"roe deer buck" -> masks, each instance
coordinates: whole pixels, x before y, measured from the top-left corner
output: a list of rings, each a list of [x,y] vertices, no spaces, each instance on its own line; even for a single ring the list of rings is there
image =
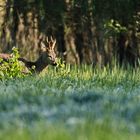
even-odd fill
[[[57,66],[55,65],[57,65],[56,62],[56,54],[54,50],[55,45],[56,43],[56,39],[53,40],[52,36],[49,41],[48,38],[49,37],[43,37],[45,38],[41,38],[39,42],[39,46],[41,50],[41,53],[38,59],[34,62],[29,61],[23,58],[19,58],[19,61],[22,61],[28,69],[32,69],[33,66],[35,66],[35,72],[40,72],[49,65]]]
[[[35,72],[40,72],[49,65],[57,66],[55,65],[57,65],[56,60],[56,54],[54,48],[56,43],[56,39],[54,39],[51,37],[49,41],[48,37],[41,37],[39,40],[39,46],[41,50],[41,52],[39,58],[35,61],[34,62],[26,60],[26,59],[20,57],[18,60],[22,62],[23,62],[23,63],[25,66],[26,67],[30,70],[34,67],[32,66],[35,66]],[[0,54],[0,58],[1,58],[6,61],[6,60],[10,59],[11,55],[9,54],[2,53]]]

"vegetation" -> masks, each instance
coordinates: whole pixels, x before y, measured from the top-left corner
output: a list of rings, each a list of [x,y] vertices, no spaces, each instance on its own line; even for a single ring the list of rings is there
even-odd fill
[[[111,71],[108,67],[101,70],[96,68],[94,69],[90,66],[84,65],[80,67],[67,65],[66,66],[54,69],[50,68],[43,72],[39,75],[29,76],[22,79],[11,79],[7,81],[1,81],[0,84],[0,130],[0,138],[11,139],[11,136],[14,140],[17,139],[47,139],[103,139],[112,139],[114,136],[117,139],[139,139],[140,116],[139,109],[139,93],[140,77],[139,75],[140,69],[134,70],[127,70],[114,67]]]
[[[0,65],[0,79],[3,80],[9,79],[12,78],[12,79],[15,78],[22,78],[26,76],[27,75],[31,74],[31,73],[28,69],[28,73],[25,74],[24,72],[25,70],[25,66],[18,60],[20,56],[17,48],[13,47],[13,54],[12,52],[11,57],[8,58],[10,59],[5,60],[1,58]]]
[[[74,130],[69,131],[65,128],[59,125],[52,126],[51,124],[49,127],[49,129],[40,125],[40,128],[36,127],[31,130],[32,129],[15,129],[7,131],[4,133],[0,132],[0,139],[2,140],[3,138],[6,140],[19,140],[17,139],[26,140],[33,140],[31,139],[40,140],[47,140],[45,139],[52,140],[72,140],[74,139],[79,140],[83,139],[82,140],[103,140],[101,139],[108,140],[112,140],[112,139],[116,140],[120,139],[121,140],[127,139],[132,140],[139,140],[140,136],[138,135],[140,134],[130,133],[123,131],[118,132],[117,128],[113,130],[103,125],[91,125],[87,124],[89,125],[80,126],[80,125],[73,129]]]
[[[5,60],[0,60],[0,139],[9,140],[29,139],[42,140],[74,140],[72,139],[81,140],[113,140],[125,140],[123,139],[135,140],[140,139],[140,105],[139,101],[140,97],[139,93],[140,89],[140,70],[139,66],[140,60],[140,0],[50,0],[0,0],[0,52],[12,53],[10,58]],[[24,70],[24,66],[19,63],[19,55],[26,64],[35,64],[37,59],[40,55],[39,40],[43,41],[46,36],[56,38],[56,51],[58,55],[57,64],[55,68],[49,67],[38,74],[30,74],[25,75]],[[39,67],[41,63],[44,57],[40,57]],[[47,53],[47,58],[51,56]]]
[[[112,59],[116,59],[118,63],[122,64],[123,63],[128,64],[133,66],[138,65],[137,62],[140,56],[140,9],[140,0],[100,0],[59,0],[55,1],[51,0],[21,0],[23,1],[11,0],[6,1],[4,0],[0,0],[0,45],[1,51],[7,52],[11,50],[12,46],[16,46],[19,47],[21,56],[23,56],[31,60],[35,60],[38,55],[38,37],[40,34],[44,34],[48,36],[54,36],[57,40],[57,49],[59,56],[62,56],[66,62],[73,64],[79,64],[83,63],[97,65],[101,67],[104,65],[112,65]]]

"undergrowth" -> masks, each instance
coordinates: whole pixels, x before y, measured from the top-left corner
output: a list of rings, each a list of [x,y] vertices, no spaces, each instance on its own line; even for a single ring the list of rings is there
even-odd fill
[[[24,70],[25,68],[24,67],[20,62],[19,60],[18,60],[20,56],[17,48],[15,47],[13,47],[12,50],[11,57],[10,55],[9,59],[5,60],[4,59],[0,59],[0,79],[3,80],[17,78],[22,78],[28,75],[29,74],[31,74],[30,70],[27,75],[27,72],[25,75]]]
[[[20,67],[18,60],[19,57],[17,49],[14,55],[8,62],[3,62],[3,63],[0,69],[3,73],[0,78],[3,79],[8,78],[8,80],[1,80],[0,83],[0,134],[0,139],[11,140],[21,139],[51,140],[68,139],[91,140],[95,139],[100,140],[104,139],[108,140],[117,139],[123,140],[125,139],[136,140],[140,138],[139,134],[140,128],[140,112],[139,114],[140,106],[139,102],[140,78],[140,68],[132,69],[126,69],[115,66],[111,69],[109,67],[99,68],[95,68],[91,66],[84,65],[78,66],[65,65],[61,59],[58,58],[57,67],[50,67],[38,75],[34,75],[21,78],[25,76],[22,72],[22,67]],[[42,122],[45,127],[40,125],[34,127],[37,122]],[[3,67],[4,69],[6,64],[6,72],[1,68]],[[103,124],[106,122],[105,127]]]

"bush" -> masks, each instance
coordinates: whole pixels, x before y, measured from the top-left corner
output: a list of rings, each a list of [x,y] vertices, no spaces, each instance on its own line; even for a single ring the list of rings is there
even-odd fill
[[[6,60],[0,59],[0,64],[1,62],[0,69],[0,78],[1,80],[4,79],[18,78],[22,78],[29,74],[30,72],[28,74],[26,73],[25,75],[24,70],[25,68],[24,67],[20,62],[19,60],[18,60],[20,56],[17,48],[13,47],[11,56],[10,58]]]

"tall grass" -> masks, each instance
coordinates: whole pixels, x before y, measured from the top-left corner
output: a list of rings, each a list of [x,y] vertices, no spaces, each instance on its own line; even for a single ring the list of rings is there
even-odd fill
[[[130,87],[134,86],[138,86],[140,82],[140,68],[133,69],[131,68],[127,69],[121,68],[117,66],[114,66],[111,70],[109,67],[105,67],[101,69],[102,68],[94,68],[91,66],[84,65],[82,66],[72,66],[68,65],[64,68],[66,69],[56,69],[52,71],[53,70],[49,70],[46,76],[48,75],[52,75],[50,76],[55,78],[54,79],[59,77],[62,79],[69,78],[75,80],[77,80],[77,82],[82,80],[83,82],[85,81],[90,82],[95,85],[100,87],[104,86],[108,87],[112,87],[120,85],[122,85],[129,88]]]
[[[140,126],[140,101],[139,103],[140,95],[140,68],[126,70],[122,68],[115,67],[111,69],[105,67],[101,69],[86,65],[80,66],[73,66],[67,65],[63,67],[54,68],[50,67],[39,75],[35,75],[22,78],[6,80],[0,81],[0,139],[9,140],[25,139],[48,140],[69,139],[67,140],[76,139],[82,140],[104,139],[108,140],[115,139],[134,139],[136,140],[140,138],[139,134]]]

